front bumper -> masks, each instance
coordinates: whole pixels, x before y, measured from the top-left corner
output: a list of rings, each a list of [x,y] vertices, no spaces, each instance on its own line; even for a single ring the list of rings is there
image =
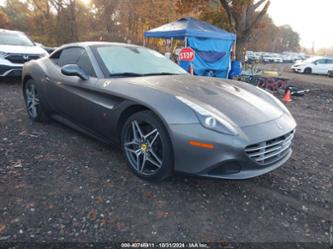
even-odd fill
[[[300,73],[303,73],[304,68],[303,68],[299,66],[292,66],[291,69],[292,71]]]
[[[0,77],[12,77],[21,76],[22,71],[23,67],[23,64],[19,63],[13,63],[10,61],[6,59],[2,58],[0,58]]]
[[[13,66],[5,65],[0,65],[0,77],[20,77],[22,73],[23,65],[17,65]]]
[[[269,172],[283,165],[290,157],[292,153],[291,147],[288,147],[283,156],[270,164],[263,165],[258,163],[253,160],[246,154],[245,149],[247,146],[266,141],[282,136],[295,130],[296,124],[288,115],[284,115],[276,120],[253,126],[242,128],[240,134],[236,136],[225,135],[208,130],[204,128],[199,124],[181,125],[171,125],[170,128],[173,134],[173,138],[175,161],[175,171],[177,172],[215,178],[232,179],[246,179],[258,176]],[[189,144],[190,139],[204,143],[209,143],[214,145],[214,149],[208,149],[190,146]]]

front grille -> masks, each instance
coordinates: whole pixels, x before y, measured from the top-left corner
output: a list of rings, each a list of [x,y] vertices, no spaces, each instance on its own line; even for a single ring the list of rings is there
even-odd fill
[[[294,136],[294,131],[292,131],[292,132],[274,139],[266,141],[252,145],[246,147],[245,151],[248,156],[253,160],[256,162],[261,165],[265,165],[273,163],[281,159],[287,155],[290,148],[292,144],[292,140]]]
[[[35,55],[19,54],[8,54],[10,55],[6,56],[6,59],[13,63],[23,64],[24,63],[29,61],[33,59],[39,59],[40,57],[39,55]]]

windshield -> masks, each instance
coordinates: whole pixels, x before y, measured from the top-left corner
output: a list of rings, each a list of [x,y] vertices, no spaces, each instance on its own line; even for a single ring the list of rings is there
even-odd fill
[[[186,74],[188,73],[176,64],[159,53],[153,50],[141,47],[109,45],[101,46],[95,47],[95,51],[97,51],[97,56],[101,61],[105,70],[109,76],[140,76],[151,75],[182,74]]]
[[[310,63],[320,59],[324,59],[321,57],[313,57],[309,58],[303,61],[303,63]]]
[[[24,46],[34,46],[33,42],[26,36],[24,34],[18,33],[6,33],[2,32],[1,34],[0,32],[0,45],[5,45]]]

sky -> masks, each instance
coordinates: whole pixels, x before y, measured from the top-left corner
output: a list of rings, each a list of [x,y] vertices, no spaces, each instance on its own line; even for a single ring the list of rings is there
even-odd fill
[[[313,41],[316,49],[333,47],[333,0],[271,0],[271,5],[268,12],[277,26],[288,24],[293,28],[293,30],[299,33],[301,37],[301,46],[308,48],[312,48]]]

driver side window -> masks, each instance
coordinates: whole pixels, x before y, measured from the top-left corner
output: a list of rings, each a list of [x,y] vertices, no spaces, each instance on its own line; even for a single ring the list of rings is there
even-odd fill
[[[63,67],[65,65],[72,64],[76,64],[90,76],[92,77],[96,77],[96,75],[88,55],[84,48],[76,47],[72,47],[74,48],[67,48],[62,51],[60,55],[57,63],[59,67]]]
[[[85,71],[88,75],[92,77],[96,77],[96,75],[92,65],[89,57],[86,51],[85,50],[79,59],[77,63],[78,66]]]
[[[320,59],[316,61],[316,64],[325,64],[326,62],[326,60],[324,59]]]
[[[65,66],[63,65],[73,64],[77,64],[78,61],[81,56],[84,52],[84,48],[74,47],[72,48],[68,48],[63,50],[60,55],[59,57],[58,64],[61,67]]]

